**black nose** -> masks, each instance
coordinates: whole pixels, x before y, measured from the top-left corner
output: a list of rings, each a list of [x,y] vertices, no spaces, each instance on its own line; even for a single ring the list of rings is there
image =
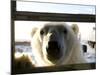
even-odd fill
[[[48,59],[52,61],[53,60],[59,60],[61,56],[61,50],[58,42],[56,41],[51,41],[49,42],[48,43],[48,47],[46,48],[48,57]]]

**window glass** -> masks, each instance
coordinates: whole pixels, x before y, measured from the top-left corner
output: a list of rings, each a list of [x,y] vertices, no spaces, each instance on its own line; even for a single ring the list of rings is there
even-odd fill
[[[48,13],[46,12],[53,13],[65,13],[80,14],[95,14],[95,6],[93,5],[88,6],[90,5],[82,5],[70,4],[66,4],[54,3],[50,3],[36,2],[27,2],[17,1],[17,9],[16,7],[17,11],[21,11],[34,12],[44,12]]]
[[[31,54],[31,55],[34,60],[34,57],[31,52],[32,49],[31,48],[30,41],[31,43],[31,32],[32,28],[36,27],[40,27],[44,25],[46,23],[51,22],[49,21],[15,21],[15,48],[17,52],[23,52],[30,54]],[[95,37],[95,23],[84,23],[80,22],[82,23],[78,22],[64,22],[70,26],[73,26],[71,25],[75,24],[77,25],[79,30],[77,36],[77,37],[81,44],[83,49],[83,51],[87,52],[86,53],[85,57],[86,59],[89,63],[94,62],[95,62],[95,42],[96,44]],[[16,56],[18,56],[17,54],[19,53],[17,53]]]

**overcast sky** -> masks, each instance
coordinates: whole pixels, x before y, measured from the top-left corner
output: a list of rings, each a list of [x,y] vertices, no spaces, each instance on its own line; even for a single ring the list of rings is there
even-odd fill
[[[18,41],[30,40],[31,38],[30,34],[33,27],[38,27],[39,25],[39,27],[48,21],[15,21],[15,40]],[[80,27],[79,28],[81,34],[81,38],[84,40],[87,40],[90,35],[91,35],[93,28],[94,26],[95,28],[95,23],[86,23],[72,22],[65,22],[69,25],[76,24]]]

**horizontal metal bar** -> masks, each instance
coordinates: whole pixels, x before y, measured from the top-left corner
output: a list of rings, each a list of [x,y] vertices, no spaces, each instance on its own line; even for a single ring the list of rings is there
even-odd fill
[[[19,20],[30,21],[59,21],[72,22],[96,22],[95,17],[96,19],[96,15],[84,14],[68,14],[54,13],[48,13],[34,12],[30,12],[20,11],[16,11],[14,15],[11,17],[15,20]]]
[[[70,71],[83,70],[87,70],[96,69],[96,63],[84,63],[82,64],[75,64],[67,65],[57,66],[43,67],[39,67],[29,68],[31,69],[27,68],[19,69],[15,69],[15,66],[12,73],[13,74],[22,74],[35,73],[39,73],[43,72],[41,73],[46,72],[50,72],[63,71]]]

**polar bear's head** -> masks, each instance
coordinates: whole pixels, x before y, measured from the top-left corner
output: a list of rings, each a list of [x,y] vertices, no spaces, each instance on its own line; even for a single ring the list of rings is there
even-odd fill
[[[40,64],[43,60],[43,63],[55,64],[59,64],[69,57],[69,56],[72,52],[72,48],[74,48],[75,44],[77,44],[75,40],[76,40],[76,37],[74,33],[75,31],[73,33],[73,28],[74,30],[76,29],[69,26],[64,23],[60,22],[55,22],[57,23],[53,22],[55,23],[48,23],[43,26],[44,27],[38,28],[33,28],[31,35],[32,35],[32,46],[34,55],[36,60],[37,60]],[[39,61],[40,59],[40,62]]]

